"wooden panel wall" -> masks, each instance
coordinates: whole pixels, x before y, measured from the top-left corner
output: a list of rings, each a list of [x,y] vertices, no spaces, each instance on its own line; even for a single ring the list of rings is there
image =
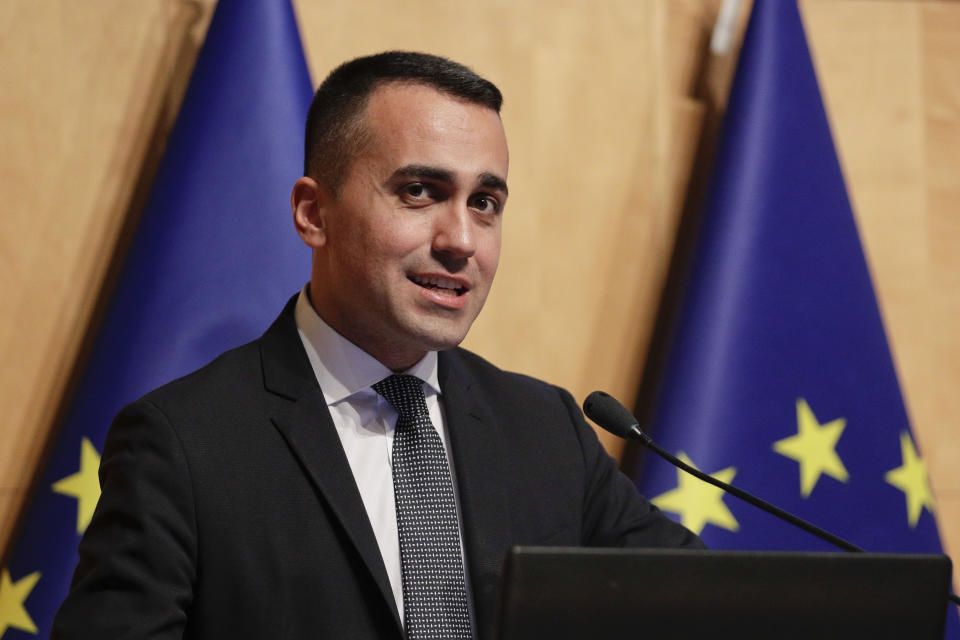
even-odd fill
[[[634,398],[699,136],[722,104],[732,60],[704,57],[719,0],[558,0],[543,2],[419,0],[415,2],[299,0],[295,2],[314,81],[348,57],[391,48],[426,50],[464,61],[499,84],[507,96],[503,116],[511,146],[511,197],[506,214],[502,263],[493,295],[466,344],[501,365],[558,382],[580,398],[595,388],[606,388],[629,403]],[[5,151],[0,174],[0,358],[0,524],[2,547],[67,381],[117,237],[170,119],[213,0],[86,0],[81,7],[67,0],[7,0],[0,9],[0,142]],[[960,550],[960,471],[955,470],[960,451],[947,437],[960,403],[953,389],[960,385],[960,336],[951,324],[960,309],[960,265],[951,248],[960,240],[960,224],[949,208],[960,196],[960,96],[957,89],[960,6],[940,3],[806,0],[802,6],[839,148],[920,443],[929,458],[941,523],[951,548]]]

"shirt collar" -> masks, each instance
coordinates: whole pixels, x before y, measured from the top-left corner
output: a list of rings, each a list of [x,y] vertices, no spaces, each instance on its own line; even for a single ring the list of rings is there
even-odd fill
[[[335,331],[319,316],[310,303],[307,291],[308,284],[301,291],[295,306],[295,320],[300,337],[327,404],[332,405],[368,388],[394,373],[362,349]],[[438,378],[438,360],[436,351],[430,351],[419,361],[403,373],[416,376],[426,383],[425,394],[441,394]]]

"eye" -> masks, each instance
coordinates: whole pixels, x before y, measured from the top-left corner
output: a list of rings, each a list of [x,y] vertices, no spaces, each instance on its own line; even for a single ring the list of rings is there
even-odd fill
[[[410,196],[415,198],[419,198],[425,196],[427,192],[426,186],[421,183],[414,183],[405,187],[405,193]]]
[[[470,200],[470,206],[474,209],[482,213],[494,214],[499,213],[501,207],[499,201],[489,195],[483,194],[477,194]]]
[[[436,199],[436,195],[432,187],[422,182],[418,182],[405,185],[400,189],[400,197],[409,202],[419,204],[427,201]]]

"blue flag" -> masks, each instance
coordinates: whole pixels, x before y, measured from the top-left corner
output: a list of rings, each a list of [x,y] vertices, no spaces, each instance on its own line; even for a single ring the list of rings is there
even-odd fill
[[[651,421],[657,443],[705,472],[752,492],[873,552],[941,552],[925,462],[913,438],[795,2],[779,0],[756,0],[731,92],[713,178]],[[636,484],[651,500],[701,536],[710,548],[730,549],[836,550],[828,544],[649,456]]]
[[[258,337],[309,276],[310,253],[294,232],[288,201],[292,185],[302,173],[303,128],[313,91],[295,19],[289,0],[219,0],[149,198],[75,394],[25,512],[6,567],[0,571],[0,639],[48,637],[53,616],[66,595],[77,559],[77,545],[100,494],[97,473],[100,452],[110,421],[120,408],[153,388],[202,366],[222,351]]]

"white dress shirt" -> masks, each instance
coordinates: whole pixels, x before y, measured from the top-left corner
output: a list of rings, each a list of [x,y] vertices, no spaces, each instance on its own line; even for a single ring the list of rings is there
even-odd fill
[[[403,599],[400,556],[392,471],[392,446],[398,414],[387,401],[372,389],[372,385],[394,373],[370,355],[339,334],[323,321],[311,305],[305,285],[296,303],[295,319],[299,334],[323,394],[361,496],[381,553],[401,619],[403,615]],[[430,417],[444,446],[452,474],[462,538],[462,519],[446,424],[439,398],[441,391],[438,379],[437,352],[428,352],[419,362],[403,373],[418,377],[425,382],[423,389]],[[464,570],[472,619],[472,602],[466,565]]]

